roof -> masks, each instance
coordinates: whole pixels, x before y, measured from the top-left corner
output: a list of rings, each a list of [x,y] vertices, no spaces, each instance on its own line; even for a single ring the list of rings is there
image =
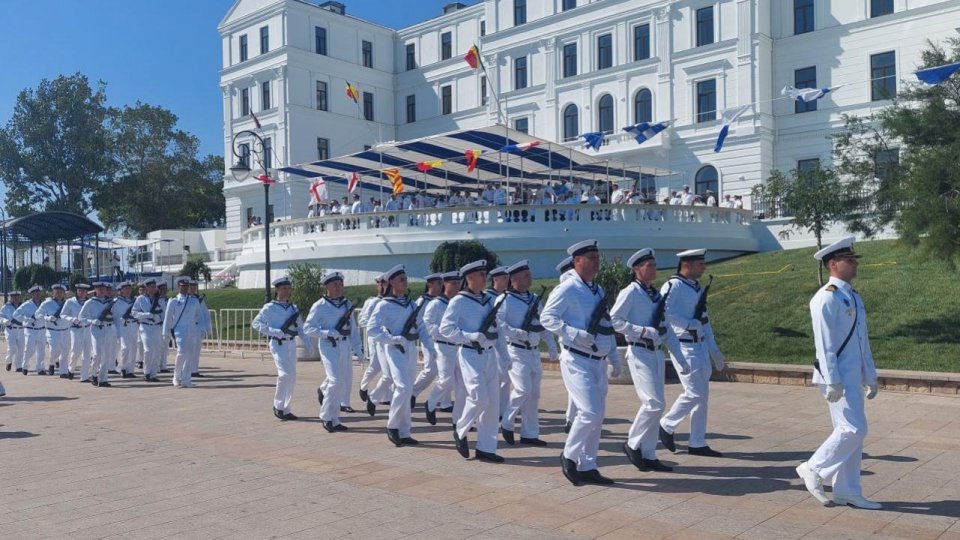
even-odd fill
[[[3,222],[4,233],[8,242],[19,243],[32,243],[36,244],[56,241],[77,239],[87,235],[98,234],[104,231],[101,226],[84,216],[68,212],[58,211],[52,211],[31,214]]]
[[[623,163],[588,154],[563,145],[542,140],[500,124],[484,128],[464,130],[403,142],[383,143],[368,150],[336,158],[306,163],[280,169],[289,173],[312,178],[322,178],[328,182],[346,184],[349,176],[356,171],[362,188],[375,190],[390,187],[390,182],[383,173],[383,169],[398,169],[405,185],[415,189],[475,188],[491,182],[528,183],[542,184],[546,181],[566,179],[588,184],[598,181],[649,178],[673,174],[668,170]],[[468,171],[466,154],[467,150],[481,150],[475,171]],[[534,147],[519,153],[501,152],[503,146],[536,143]],[[439,160],[443,163],[426,171],[418,170],[417,163]]]

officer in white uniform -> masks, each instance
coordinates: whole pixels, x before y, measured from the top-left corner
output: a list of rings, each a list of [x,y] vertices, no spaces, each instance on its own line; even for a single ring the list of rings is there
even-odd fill
[[[716,343],[706,310],[706,300],[710,285],[703,287],[698,281],[705,272],[705,249],[694,249],[678,253],[678,273],[673,275],[661,288],[661,294],[666,295],[665,312],[669,328],[677,337],[680,343],[680,352],[685,362],[672,352],[671,357],[683,387],[683,393],[678,397],[669,412],[661,418],[659,436],[661,441],[668,450],[675,453],[674,432],[686,416],[690,414],[689,454],[711,457],[722,457],[721,453],[710,448],[706,442],[709,384],[713,366],[719,371],[724,370],[725,360]],[[685,365],[689,366],[689,372],[684,373]]]
[[[202,346],[202,340],[213,335],[209,306],[205,302],[205,296],[198,293],[198,280],[191,278],[189,282],[189,293],[197,298],[199,306],[198,311],[198,319],[197,324],[199,332],[197,339],[196,349],[190,368],[191,378],[197,377],[203,378],[206,376],[199,372],[199,365],[200,353]]]
[[[425,330],[420,337],[420,348],[423,359],[423,367],[417,376],[414,384],[411,407],[415,407],[415,399],[434,382],[438,373],[436,350],[432,335],[425,329],[424,318],[427,306],[433,300],[441,295],[443,287],[442,273],[434,273],[425,276],[425,293],[418,299],[416,304],[419,310],[419,327]]]
[[[362,401],[367,402],[368,414],[371,409],[375,412],[375,403],[383,399],[383,392],[379,392],[371,400],[368,390],[375,377],[383,374],[383,365],[380,348],[371,337],[368,332],[366,336],[366,352],[370,362],[362,375],[359,387],[359,396]],[[370,316],[376,306],[382,299],[387,287],[383,273],[375,278],[378,294],[365,300],[358,318],[358,324],[367,331],[369,327]]]
[[[79,369],[81,382],[89,382],[91,363],[91,342],[89,324],[79,318],[80,311],[87,301],[90,285],[86,283],[76,283],[75,288],[75,295],[71,298],[67,299],[61,313],[61,318],[69,323],[69,362],[67,378],[72,380]]]
[[[137,321],[138,326],[137,339],[137,345],[135,353],[136,368],[142,371],[144,367],[144,347],[142,339],[142,335],[139,329],[139,318]],[[139,282],[137,289],[137,295],[134,297],[135,303],[139,297],[144,296],[146,287],[143,282]]]
[[[528,260],[522,260],[507,268],[510,284],[503,304],[497,315],[498,329],[507,342],[510,365],[509,373],[512,389],[507,410],[501,420],[501,432],[505,441],[510,445],[514,445],[514,424],[517,414],[521,415],[520,443],[536,446],[546,446],[546,442],[539,439],[539,412],[540,390],[543,371],[540,356],[540,342],[545,340],[551,361],[558,361],[558,351],[552,335],[544,329],[539,320],[542,298],[528,290],[533,281]]]
[[[880,509],[882,505],[863,496],[861,484],[861,463],[864,440],[868,430],[864,398],[873,399],[878,393],[877,374],[869,342],[865,308],[862,298],[850,284],[857,274],[859,256],[853,252],[854,237],[847,237],[816,252],[814,257],[824,265],[830,274],[829,282],[816,293],[809,303],[817,357],[812,382],[818,385],[828,403],[833,429],[831,434],[810,459],[797,467],[797,473],[804,481],[806,487],[823,505],[828,502],[822,486],[824,481],[833,485],[833,503],[867,509]]]
[[[194,364],[194,355],[199,355],[200,337],[200,328],[198,323],[200,316],[200,302],[195,296],[189,294],[189,276],[180,276],[175,280],[178,287],[178,295],[169,301],[164,317],[163,332],[164,337],[173,335],[177,351],[173,379],[173,386],[184,388],[190,388],[194,386],[191,380],[191,368]]]
[[[497,342],[494,348],[494,352],[499,368],[499,416],[500,420],[506,413],[510,403],[511,381],[510,376],[511,362],[506,339],[504,333],[499,333]],[[507,291],[509,283],[509,278],[506,266],[499,266],[489,272],[490,286],[484,291],[495,303],[499,297]]]
[[[264,305],[252,322],[252,328],[269,338],[269,347],[278,372],[273,408],[274,416],[283,421],[299,419],[290,410],[296,382],[296,336],[304,337],[299,310],[296,305],[290,303],[291,281],[285,276],[273,280],[271,284],[275,287],[276,299]],[[177,303],[175,299],[171,304]]]
[[[34,285],[28,291],[32,298],[22,303],[15,311],[13,318],[23,324],[24,330],[24,352],[21,367],[22,375],[27,375],[29,371],[29,361],[36,356],[35,368],[38,375],[47,375],[44,365],[45,355],[44,332],[44,323],[42,319],[37,317],[37,311],[41,304],[41,298],[42,288],[38,285]]]
[[[477,460],[498,463],[504,459],[496,454],[499,411],[499,368],[494,348],[499,337],[496,327],[495,310],[499,309],[491,295],[486,294],[483,289],[486,278],[486,261],[481,259],[462,266],[460,272],[466,286],[450,302],[441,320],[440,332],[444,339],[459,345],[459,362],[464,383],[466,398],[464,408],[456,423],[454,434],[458,452],[465,458],[469,458],[468,434],[472,426],[477,423],[477,438],[475,453]]]
[[[411,437],[411,399],[416,371],[416,337],[420,334],[417,308],[406,295],[408,290],[407,277],[404,265],[396,265],[384,275],[387,285],[384,297],[378,302],[370,316],[368,333],[376,343],[380,344],[384,371],[390,374],[394,389],[390,403],[387,430],[388,439],[397,446],[416,445],[420,443]]]
[[[114,301],[114,318],[118,338],[119,352],[118,360],[122,379],[135,378],[135,355],[138,330],[136,319],[132,314],[135,302],[132,296],[132,283],[125,281],[118,285],[119,294]]]
[[[69,332],[69,322],[61,318],[65,300],[65,287],[59,283],[51,286],[52,295],[45,300],[38,309],[35,316],[45,321],[47,343],[50,349],[50,355],[48,364],[50,368],[59,367],[59,376],[64,379],[68,378],[68,368],[70,339]]]
[[[111,367],[112,359],[110,355],[114,350],[113,345],[117,338],[114,327],[113,310],[113,300],[107,297],[108,284],[101,281],[93,284],[96,293],[96,297],[85,302],[77,316],[79,322],[90,327],[90,331],[92,347],[92,369],[90,381],[94,386],[105,387],[111,386],[108,380],[108,373]]]
[[[160,382],[157,376],[165,349],[163,342],[162,328],[163,314],[161,305],[161,298],[158,291],[156,278],[148,278],[143,282],[144,293],[136,298],[132,312],[133,317],[138,321],[140,340],[144,348],[142,369],[145,382]]]
[[[360,339],[357,327],[353,320],[353,304],[343,296],[343,275],[339,272],[330,272],[321,279],[327,293],[312,306],[304,324],[304,335],[318,340],[318,347],[326,374],[325,385],[325,399],[321,404],[319,416],[323,426],[328,432],[346,431],[347,427],[340,423],[340,409],[344,394],[349,394],[350,390],[345,374],[352,369],[351,352],[359,348]]]
[[[18,290],[10,293],[8,302],[6,302],[0,310],[0,322],[3,326],[5,338],[7,344],[6,361],[6,371],[21,371],[23,366],[24,344],[24,335],[22,322],[14,317],[14,313],[21,303],[21,296]]]
[[[561,459],[562,473],[572,484],[579,485],[584,482],[604,485],[613,484],[612,480],[600,474],[596,464],[608,386],[607,366],[611,367],[611,377],[619,376],[621,368],[613,329],[609,320],[606,293],[594,280],[599,270],[600,256],[597,241],[592,239],[579,242],[569,247],[567,252],[573,259],[574,269],[572,275],[553,290],[541,314],[541,323],[548,330],[557,335],[563,349],[560,356],[561,372],[564,383],[577,408]]]
[[[665,359],[660,349],[660,344],[666,344],[676,357],[683,372],[689,373],[690,369],[682,355],[676,335],[668,331],[665,316],[665,298],[654,285],[657,273],[655,252],[647,247],[634,253],[627,261],[635,279],[621,291],[611,312],[611,321],[614,328],[623,335],[628,343],[626,359],[633,383],[641,404],[622,449],[631,462],[641,471],[671,471],[672,467],[662,464],[656,457],[659,422],[665,407],[664,387]]]
[[[432,425],[436,425],[436,411],[445,403],[449,403],[452,394],[454,398],[452,417],[454,425],[462,412],[465,401],[465,391],[458,358],[458,345],[445,339],[440,332],[440,325],[450,300],[460,291],[460,274],[457,270],[441,274],[443,286],[442,294],[433,299],[424,309],[423,322],[425,332],[429,333],[434,344],[438,371],[436,382],[424,406],[427,420]]]
[[[576,272],[573,272],[573,258],[568,255],[555,267],[559,277],[559,281],[562,282],[571,277]],[[568,392],[568,398],[565,416],[565,420],[564,433],[569,433],[573,419],[576,415],[576,406],[573,401],[572,397]]]
[[[169,334],[162,332],[162,321],[161,326],[162,349],[158,373],[170,373],[168,359],[172,338]],[[165,315],[167,306],[170,300],[167,295],[168,287],[166,281],[158,281],[157,285],[158,289],[159,301],[158,305],[161,310],[161,320]]]

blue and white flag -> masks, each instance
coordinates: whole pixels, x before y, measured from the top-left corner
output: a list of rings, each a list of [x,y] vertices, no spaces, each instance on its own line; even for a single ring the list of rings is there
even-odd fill
[[[744,113],[750,109],[751,105],[750,104],[727,109],[722,112],[722,126],[714,149],[715,153],[720,152],[723,146],[725,140],[729,133],[730,125]]]
[[[623,128],[624,131],[634,136],[638,144],[641,144],[652,138],[669,127],[671,121],[665,121],[657,123],[642,122],[635,125]]]
[[[597,131],[599,132],[590,132],[582,134],[581,137],[585,143],[585,147],[598,151],[599,151],[600,147],[604,141],[604,133]]]
[[[786,86],[781,90],[781,95],[790,97],[792,99],[803,102],[811,102],[819,99],[837,87],[813,88],[808,88],[798,89],[792,86]]]
[[[939,84],[945,81],[960,69],[960,62],[918,70],[916,73],[917,78],[922,82],[933,85]]]

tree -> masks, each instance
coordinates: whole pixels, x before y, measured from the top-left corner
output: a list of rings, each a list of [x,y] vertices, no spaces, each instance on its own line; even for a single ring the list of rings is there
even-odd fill
[[[299,263],[291,265],[288,269],[287,274],[290,278],[292,287],[291,298],[292,302],[297,305],[303,315],[304,319],[314,303],[324,295],[324,288],[322,284],[322,278],[325,273],[324,269],[318,265],[310,263]]]
[[[475,240],[469,241],[449,241],[441,243],[436,249],[430,265],[430,271],[436,273],[457,270],[464,265],[480,259],[486,259],[488,270],[500,265],[499,257],[480,242]]]
[[[13,278],[14,285],[18,290],[25,291],[34,285],[38,285],[47,288],[61,280],[62,274],[47,265],[41,264],[31,264],[18,269]]]
[[[211,278],[211,270],[203,260],[201,256],[197,255],[189,258],[184,264],[179,273],[180,276],[189,276],[191,279],[198,280],[202,275],[205,282],[209,282]]]
[[[52,81],[43,79],[36,89],[25,89],[19,93],[12,117],[4,128],[0,129],[0,178],[7,188],[5,206],[12,216],[21,216],[36,211],[62,210],[85,215],[91,209],[90,197],[96,186],[110,175],[112,166],[108,153],[107,133],[103,123],[107,113],[105,83],[99,82],[95,91],[90,85],[86,76],[78,73],[71,76],[60,76]]]

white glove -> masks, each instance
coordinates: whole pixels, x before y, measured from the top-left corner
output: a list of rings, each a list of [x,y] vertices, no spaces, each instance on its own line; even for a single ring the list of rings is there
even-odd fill
[[[578,347],[588,350],[592,349],[595,345],[595,340],[594,336],[589,333],[585,331],[578,330],[575,335],[574,344]]]
[[[725,359],[723,354],[719,351],[710,351],[710,357],[717,371],[723,371],[725,367]]]
[[[391,336],[391,343],[395,345],[405,345],[407,342],[407,340],[401,336]]]
[[[486,336],[480,332],[465,332],[464,337],[470,341],[478,343],[484,348],[488,343]]]
[[[843,394],[843,384],[830,384],[825,398],[828,402],[833,403],[839,401]]]
[[[529,342],[530,340],[530,332],[529,332],[522,330],[517,330],[516,329],[515,334],[516,339],[521,340],[519,341]]]
[[[278,329],[269,329],[268,333],[270,337],[281,339],[285,338],[286,336],[284,332]]]
[[[866,398],[871,400],[875,398],[879,390],[877,382],[871,382],[866,385],[867,392],[866,393]]]
[[[688,362],[684,359],[676,359],[675,366],[679,371],[679,375],[689,375],[691,372],[691,368]]]
[[[620,377],[622,371],[622,367],[620,362],[610,363],[609,374],[609,379],[615,379]]]

